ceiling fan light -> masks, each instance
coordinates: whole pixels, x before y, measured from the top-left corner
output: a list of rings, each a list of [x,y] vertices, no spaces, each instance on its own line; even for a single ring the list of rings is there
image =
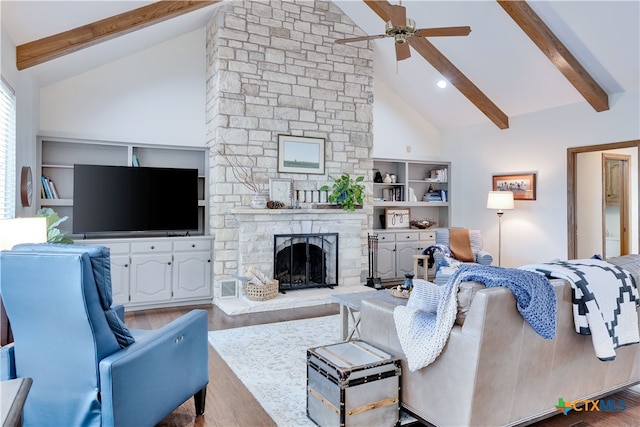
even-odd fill
[[[409,33],[414,33],[416,28],[415,21],[409,18],[406,18],[405,29],[406,32]]]
[[[394,35],[395,44],[403,44],[407,42],[407,36],[406,34],[398,33]]]

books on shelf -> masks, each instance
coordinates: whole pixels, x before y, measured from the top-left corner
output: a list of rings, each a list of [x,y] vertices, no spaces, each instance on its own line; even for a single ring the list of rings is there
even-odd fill
[[[423,201],[430,202],[447,202],[448,200],[448,191],[446,190],[441,190],[437,191],[429,191],[425,193],[423,197]]]
[[[138,155],[133,154],[132,157],[132,166],[134,167],[138,167],[140,166],[138,157],[136,156]]]
[[[58,199],[59,195],[53,181],[44,176],[41,176],[41,194],[42,198],[49,199]]]
[[[425,177],[425,181],[430,182],[448,182],[448,169],[446,168],[440,168],[438,169],[432,169],[428,171],[427,172],[427,176]]]

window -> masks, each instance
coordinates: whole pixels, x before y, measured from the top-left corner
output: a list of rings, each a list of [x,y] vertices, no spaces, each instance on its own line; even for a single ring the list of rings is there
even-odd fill
[[[16,156],[16,100],[14,91],[3,78],[0,78],[0,218],[13,218],[15,215],[15,208],[16,174],[15,170]]]

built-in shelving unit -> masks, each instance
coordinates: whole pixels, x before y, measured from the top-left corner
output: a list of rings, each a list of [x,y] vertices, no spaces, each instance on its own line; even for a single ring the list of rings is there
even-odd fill
[[[410,208],[411,219],[429,219],[437,222],[437,227],[448,227],[450,223],[450,213],[451,195],[449,181],[451,174],[451,162],[423,161],[412,161],[388,159],[374,159],[374,169],[380,172],[383,178],[388,174],[395,176],[395,182],[374,183],[373,189],[374,203],[374,229],[384,229],[384,216],[386,208]]]
[[[73,222],[73,186],[74,164],[86,164],[116,166],[132,166],[134,157],[138,160],[139,166],[198,169],[198,206],[199,218],[198,231],[192,234],[205,235],[208,229],[208,207],[206,202],[208,195],[207,177],[208,173],[208,157],[206,148],[179,146],[150,145],[47,137],[41,136],[37,142],[37,179],[35,188],[37,208],[51,207],[61,216],[66,216],[70,218],[59,226],[62,232],[73,238],[80,238],[71,234]],[[57,198],[47,198],[41,191],[41,175],[53,182],[58,196]]]

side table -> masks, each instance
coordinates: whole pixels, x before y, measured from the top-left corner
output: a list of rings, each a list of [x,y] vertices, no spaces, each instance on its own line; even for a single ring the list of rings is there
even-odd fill
[[[382,290],[330,295],[332,299],[340,304],[341,324],[341,341],[351,341],[355,333],[359,338],[360,334],[359,328],[360,320],[359,312],[361,307],[362,300],[367,299],[376,299],[388,302],[397,305],[406,305],[408,299],[395,297],[391,294],[389,289],[382,289]],[[349,331],[349,317],[353,322],[353,326]]]
[[[0,382],[0,391],[1,401],[0,412],[3,427],[16,427],[22,425],[22,410],[32,383],[32,378],[20,378]]]

